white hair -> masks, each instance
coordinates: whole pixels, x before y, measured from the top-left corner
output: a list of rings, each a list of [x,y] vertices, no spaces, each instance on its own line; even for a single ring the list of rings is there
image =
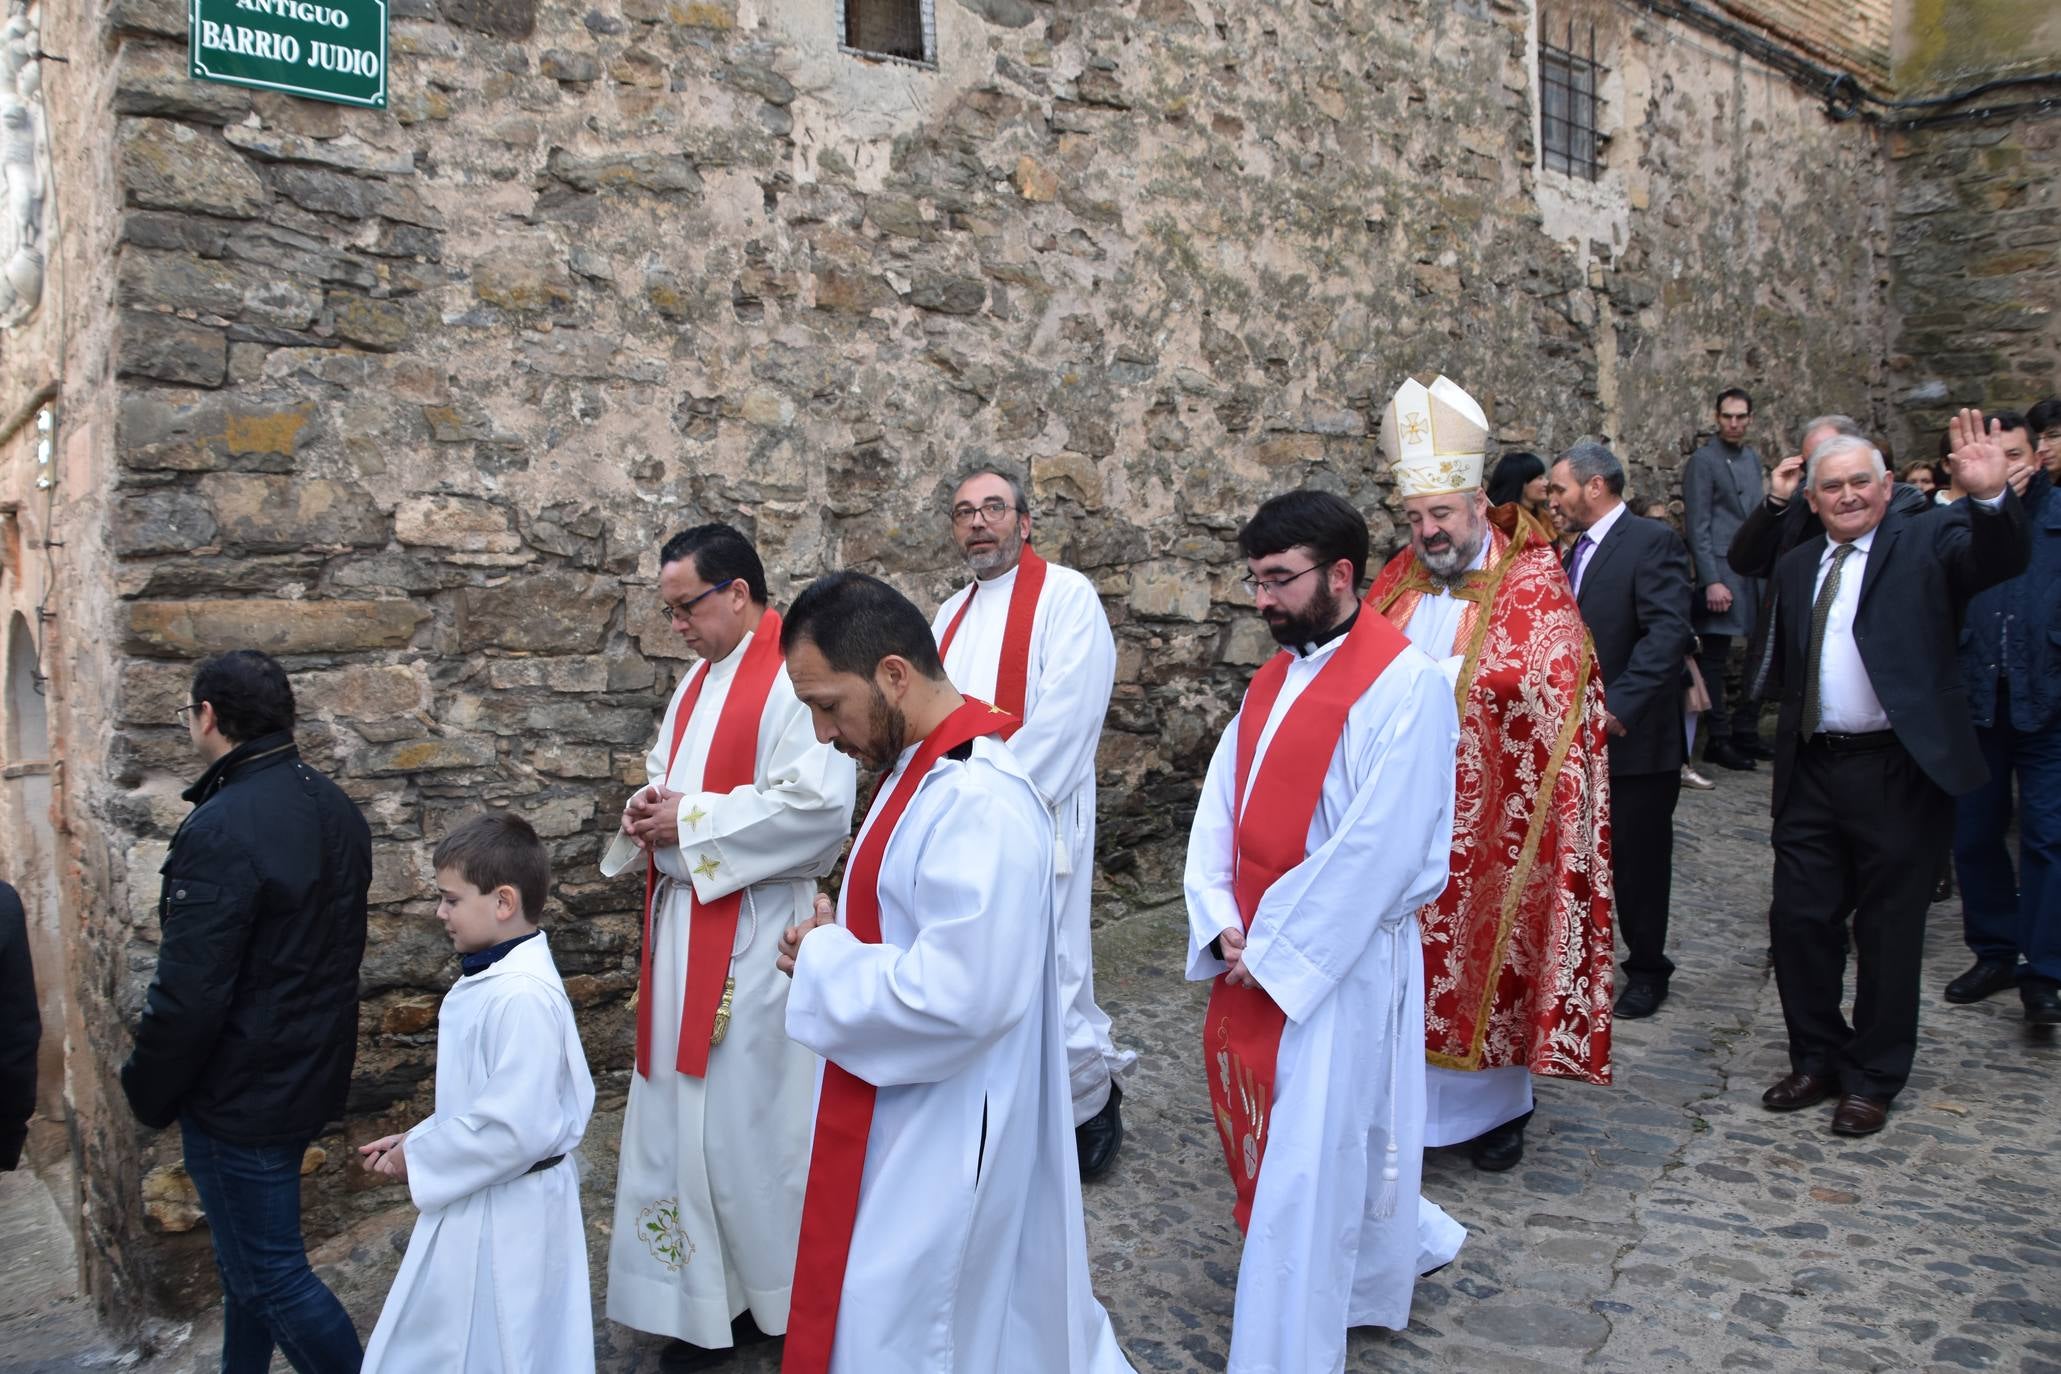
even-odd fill
[[[1852,453],[1864,453],[1869,456],[1874,476],[1879,479],[1887,473],[1887,467],[1882,453],[1867,438],[1840,434],[1827,439],[1815,447],[1806,458],[1805,489],[1814,488],[1819,465],[1826,459]]]

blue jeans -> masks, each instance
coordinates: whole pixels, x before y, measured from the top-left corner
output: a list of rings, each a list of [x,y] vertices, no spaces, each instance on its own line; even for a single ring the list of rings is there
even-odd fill
[[[358,1374],[363,1349],[343,1305],[310,1269],[300,1226],[300,1168],[305,1148],[303,1144],[251,1146],[219,1140],[182,1118],[185,1164],[205,1210],[223,1291],[225,1321],[220,1369],[223,1374],[266,1374],[276,1345],[299,1374]]]
[[[1985,785],[1957,800],[1954,848],[1956,869],[1963,893],[1965,939],[1979,960],[2015,963],[2023,955],[2020,977],[2061,983],[2061,726],[2028,734],[2003,723],[2006,702],[1999,692],[1999,725],[1975,730],[1990,776]],[[2005,839],[2015,809],[2020,831],[2020,854],[2015,875]]]

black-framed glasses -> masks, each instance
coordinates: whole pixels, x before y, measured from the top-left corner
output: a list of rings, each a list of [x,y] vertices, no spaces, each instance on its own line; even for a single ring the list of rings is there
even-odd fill
[[[175,720],[178,725],[183,726],[187,725],[189,713],[197,712],[204,703],[190,703],[179,707],[175,711]]]
[[[662,610],[668,620],[676,623],[689,617],[694,606],[706,598],[724,589],[737,580],[731,577],[706,589],[702,592],[677,605],[661,600]]]
[[[996,498],[991,498],[977,505],[963,503],[952,508],[950,514],[955,525],[963,527],[969,525],[977,518],[989,526],[995,525],[1018,509],[1013,505]]]
[[[1318,571],[1328,565],[1318,564],[1286,577],[1262,579],[1249,574],[1241,579],[1241,584],[1249,595],[1256,596],[1262,589],[1271,595],[1277,596],[1291,583],[1313,572]]]

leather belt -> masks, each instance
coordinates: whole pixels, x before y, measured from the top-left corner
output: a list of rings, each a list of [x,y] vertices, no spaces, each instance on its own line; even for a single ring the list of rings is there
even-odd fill
[[[1821,731],[1811,737],[1808,744],[1822,748],[1830,752],[1857,752],[1878,750],[1894,746],[1898,741],[1893,729],[1861,733],[1847,734]]]
[[[566,1158],[565,1154],[560,1154],[535,1162],[524,1172],[528,1174],[538,1173],[557,1165]]]

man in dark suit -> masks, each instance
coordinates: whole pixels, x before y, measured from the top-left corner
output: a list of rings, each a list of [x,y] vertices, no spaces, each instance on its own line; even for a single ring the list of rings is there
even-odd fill
[[[1733,770],[1752,770],[1757,758],[1772,756],[1759,738],[1756,706],[1747,690],[1730,691],[1727,682],[1732,646],[1754,629],[1761,596],[1760,577],[1741,575],[1729,565],[1725,555],[1736,531],[1762,500],[1761,456],[1744,439],[1754,410],[1748,393],[1733,386],[1720,393],[1715,404],[1718,431],[1692,453],[1681,473],[1684,524],[1696,579],[1692,625],[1700,640],[1699,667],[1711,700],[1703,721],[1707,739],[1704,758],[1710,763]]]
[[[1605,688],[1611,807],[1612,864],[1618,926],[1628,950],[1615,1016],[1628,1020],[1652,1015],[1666,998],[1673,966],[1665,953],[1672,873],[1673,816],[1680,789],[1685,737],[1681,700],[1683,664],[1693,638],[1688,616],[1691,569],[1686,547],[1669,526],[1631,513],[1623,504],[1624,469],[1602,442],[1583,441],[1560,456],[1549,473],[1548,500],[1563,528],[1582,532],[1566,563],[1584,621],[1592,634]]]
[[[24,908],[14,888],[0,881],[0,1170],[13,1170],[18,1166],[35,1106],[37,1059],[41,1028]]]
[[[1970,499],[1913,516],[1890,511],[1892,483],[1880,453],[1867,440],[1841,436],[1819,446],[1808,458],[1804,491],[1824,530],[1783,556],[1776,569],[1778,669],[1782,686],[1773,804],[1774,891],[1771,917],[1775,970],[1787,1025],[1792,1072],[1762,1096],[1771,1110],[1796,1110],[1840,1094],[1831,1129],[1841,1135],[1868,1135],[1880,1129],[1915,1057],[1924,917],[1934,879],[1934,837],[1948,824],[1951,797],[1974,789],[1985,777],[1955,650],[1960,613],[1974,593],[2016,574],[2026,563],[2021,506],[2006,484],[2006,462],[1975,416],[1967,440],[1956,444],[1956,470]],[[1852,1026],[1840,1012],[1850,910],[1859,978]]]
[[[2034,469],[2035,430],[2021,417],[2007,413],[1991,421],[2026,513],[2031,549],[2026,571],[1977,595],[1967,608],[1960,646],[1961,675],[1968,689],[1972,720],[1990,779],[1957,800],[1954,847],[1964,905],[1964,936],[1977,962],[1945,988],[1948,1002],[1975,1002],[2016,985],[2028,1025],[2061,1025],[2061,817],[2061,496],[2047,471]],[[2016,871],[2005,843],[2015,812],[2020,842]]]

